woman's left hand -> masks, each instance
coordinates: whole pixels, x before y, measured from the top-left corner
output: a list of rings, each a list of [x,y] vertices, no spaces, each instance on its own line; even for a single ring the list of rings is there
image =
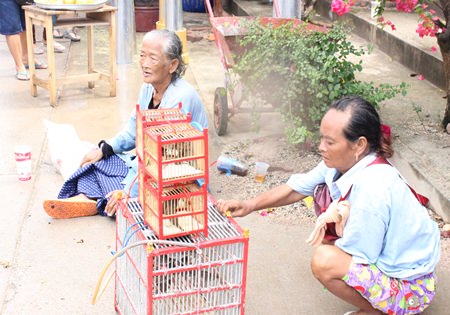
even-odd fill
[[[127,196],[124,190],[115,190],[106,195],[106,198],[109,199],[105,208],[105,212],[106,212],[108,216],[112,216],[116,213],[118,205],[118,201],[124,198]]]

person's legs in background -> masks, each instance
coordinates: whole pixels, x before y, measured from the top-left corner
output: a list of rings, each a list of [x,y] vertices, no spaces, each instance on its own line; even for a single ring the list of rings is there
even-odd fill
[[[44,53],[44,50],[40,47],[38,46],[36,38],[36,32],[35,25],[32,25],[33,31],[33,44],[34,54],[36,55],[40,55]]]
[[[80,37],[75,31],[75,29],[77,28],[73,27],[65,30],[63,34],[63,37],[69,39],[73,42],[77,42],[80,41]]]
[[[5,35],[7,44],[11,54],[14,60],[16,68],[16,78],[20,80],[29,80],[29,75],[27,71],[23,62],[22,56],[23,56],[22,52],[21,39],[21,34],[23,34],[26,32],[22,32],[17,34],[11,35]]]
[[[58,29],[54,28],[53,33],[53,37],[59,39],[63,38],[63,35],[60,29]],[[55,25],[56,19],[56,18],[53,18],[54,23]]]
[[[27,47],[28,47],[27,43],[26,32],[25,31],[20,33],[20,39],[22,51],[22,60],[25,66],[26,65],[28,64],[28,52]]]
[[[22,32],[21,34],[20,32],[20,38],[22,50],[22,60],[24,65],[27,70],[28,68],[28,56],[26,32]],[[47,69],[48,67],[46,64],[36,59],[34,59],[35,69]]]
[[[56,41],[54,41],[54,52],[58,53],[62,53],[65,52],[65,46]],[[54,29],[53,36],[55,38],[62,38],[62,34],[60,37],[59,34],[60,33],[59,29]],[[44,46],[47,46],[47,35],[45,30],[44,28],[43,35]],[[57,24],[56,23],[57,18],[54,14],[54,16],[52,16],[53,25]]]
[[[27,55],[24,55],[24,50],[21,39],[25,34],[25,25],[23,16],[23,12],[18,4],[13,0],[2,0],[0,3],[0,34],[5,35],[7,44],[11,55],[15,63],[16,74],[16,78],[20,80],[29,80],[29,75],[25,68],[23,61]]]

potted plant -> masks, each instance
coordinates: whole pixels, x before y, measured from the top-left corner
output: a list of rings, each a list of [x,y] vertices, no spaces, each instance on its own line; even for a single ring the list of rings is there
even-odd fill
[[[156,28],[156,23],[159,18],[159,0],[134,0],[135,14],[136,32],[147,32],[152,30]]]

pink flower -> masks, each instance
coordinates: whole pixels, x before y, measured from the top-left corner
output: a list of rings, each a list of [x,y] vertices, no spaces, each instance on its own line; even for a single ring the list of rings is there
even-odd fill
[[[428,36],[432,37],[436,36],[436,33],[438,33],[440,29],[437,25],[435,25],[431,19],[425,16],[422,17],[423,21],[422,22],[418,24],[416,31],[422,39],[424,36]]]
[[[344,0],[332,0],[331,7],[332,8],[332,12],[335,12],[337,15],[342,16],[342,15],[347,13],[350,11],[350,7],[354,5],[354,4],[353,0],[346,0],[349,2],[347,2]]]
[[[418,80],[422,80],[420,81],[425,80],[425,78],[421,73],[419,76],[418,74],[418,78],[417,76]]]
[[[431,49],[432,52],[436,52],[437,50],[438,49],[434,46],[432,46]]]
[[[409,13],[410,12],[414,9],[417,4],[418,0],[396,0],[396,6],[397,10],[402,11]]]
[[[382,17],[379,17],[377,20],[378,24],[379,24],[384,27],[385,25],[390,26],[393,31],[397,30],[396,29],[395,25],[390,20],[386,20]]]

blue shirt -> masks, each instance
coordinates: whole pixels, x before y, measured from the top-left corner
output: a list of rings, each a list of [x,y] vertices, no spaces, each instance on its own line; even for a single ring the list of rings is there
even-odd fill
[[[198,123],[204,128],[208,128],[208,122],[207,115],[200,97],[192,85],[191,85],[182,78],[178,78],[175,82],[170,83],[163,95],[159,107],[161,109],[174,108],[178,108],[181,101],[183,111],[191,114],[192,120]],[[121,154],[121,153],[135,149],[136,141],[136,110],[134,109],[131,114],[127,124],[124,129],[111,139],[106,142],[112,146],[114,152],[120,156],[125,161],[129,167],[129,171],[123,182],[125,185],[124,191],[128,193],[130,191],[130,197],[137,197],[138,193],[137,181],[138,163],[137,158],[133,159],[129,154]],[[154,87],[150,84],[144,83],[140,91],[138,99],[138,103],[141,110],[147,110],[153,95]],[[130,190],[130,185],[134,185],[131,191]]]
[[[315,168],[307,174],[298,174],[291,176],[287,183],[292,189],[306,196],[312,196],[315,185],[325,182],[328,186],[333,200],[345,195],[351,187],[351,191],[347,199],[350,203],[350,215],[345,227],[343,237],[337,240],[335,245],[350,255],[355,263],[374,264],[387,276],[408,280],[414,279],[434,271],[440,256],[440,232],[436,223],[430,218],[426,208],[421,205],[395,168],[386,164],[378,164],[367,166],[377,157],[372,153],[361,160],[348,171],[336,180],[338,173],[336,169],[330,169],[322,162]]]

